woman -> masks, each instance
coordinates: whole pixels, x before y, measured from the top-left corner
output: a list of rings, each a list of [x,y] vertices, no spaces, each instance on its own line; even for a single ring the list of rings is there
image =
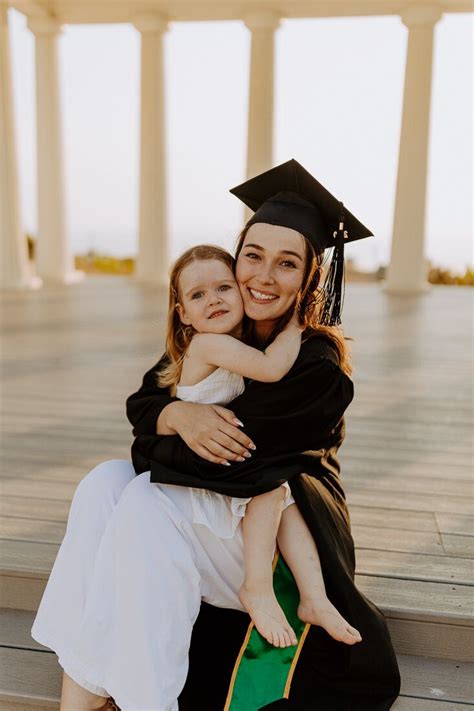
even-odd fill
[[[354,552],[335,454],[344,437],[343,413],[353,396],[344,342],[331,325],[339,321],[344,230],[339,226],[322,317],[330,326],[313,328],[322,254],[332,236],[333,210],[338,218],[340,205],[293,160],[236,189],[257,212],[247,226],[238,247],[236,274],[255,341],[265,345],[297,308],[309,327],[298,360],[288,375],[277,384],[249,383],[244,393],[231,404],[231,411],[219,407],[181,403],[156,389],[156,367],[146,374],[142,388],[128,400],[128,412],[137,436],[132,450],[137,479],[124,464],[107,463],[84,479],[75,494],[67,532],[32,631],[37,640],[55,649],[63,667],[91,695],[74,707],[74,694],[85,694],[66,675],[62,708],[99,708],[110,692],[122,708],[175,711],[177,695],[182,711],[252,711],[260,708],[317,709],[380,711],[390,708],[399,691],[398,669],[382,614],[353,587]],[[243,497],[274,489],[283,479],[289,481],[294,498],[318,546],[328,597],[362,634],[363,642],[350,648],[331,639],[320,627],[298,626],[298,648],[269,650],[249,628],[237,596],[243,569],[241,535],[223,542],[204,527],[194,525],[187,485]],[[281,557],[275,565],[274,586],[290,620],[295,609],[294,584]],[[80,567],[71,583],[74,590],[70,608],[64,610],[66,567],[80,557]],[[87,509],[94,508],[93,532],[85,546],[78,543]],[[368,232],[347,212],[346,222],[351,238],[365,237]],[[216,464],[224,458],[236,462],[229,468]],[[251,460],[238,461],[255,444]],[[233,423],[236,417],[244,422],[244,432]]]

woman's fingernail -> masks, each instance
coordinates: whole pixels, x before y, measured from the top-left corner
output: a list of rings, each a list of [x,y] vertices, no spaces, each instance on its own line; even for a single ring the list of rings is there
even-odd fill
[[[243,427],[244,426],[242,422],[236,418],[233,419],[235,420],[233,420],[236,425],[239,426]]]
[[[230,462],[229,462],[225,460],[221,462],[221,464],[226,466],[230,466]]]
[[[242,462],[246,461],[245,460],[245,458],[240,456],[237,459],[237,461]]]
[[[253,450],[256,450],[256,445],[252,443],[250,445],[249,443],[249,448]]]
[[[250,458],[252,456],[250,452],[245,452],[243,456],[247,458]]]

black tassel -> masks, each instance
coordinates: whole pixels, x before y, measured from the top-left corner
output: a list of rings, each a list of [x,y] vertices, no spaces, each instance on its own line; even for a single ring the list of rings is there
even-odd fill
[[[344,275],[344,241],[345,237],[344,230],[344,207],[342,202],[340,202],[341,213],[340,211],[339,226],[335,237],[334,250],[328,272],[322,289],[324,296],[324,305],[320,321],[322,325],[336,326],[341,324],[341,317],[344,295],[344,288],[345,284]]]

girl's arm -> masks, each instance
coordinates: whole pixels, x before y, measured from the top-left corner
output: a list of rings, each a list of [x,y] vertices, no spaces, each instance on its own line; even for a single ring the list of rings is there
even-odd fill
[[[245,344],[230,335],[204,333],[196,334],[193,338],[188,351],[189,355],[198,359],[207,364],[222,367],[248,378],[262,382],[271,383],[279,381],[290,370],[297,358],[301,344],[301,328],[292,320],[264,352]]]
[[[169,361],[164,354],[159,362],[146,372],[139,390],[128,397],[126,403],[127,416],[133,427],[133,435],[176,434],[167,427],[158,428],[158,419],[162,420],[162,413],[175,403],[178,405],[181,401],[174,397],[170,396],[168,389],[159,387],[157,381],[157,372]]]

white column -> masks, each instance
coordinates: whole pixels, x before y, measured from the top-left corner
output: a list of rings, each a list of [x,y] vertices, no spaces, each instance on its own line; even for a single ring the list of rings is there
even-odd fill
[[[248,118],[247,161],[247,178],[252,177],[272,167],[273,161],[274,67],[274,44],[275,32],[279,25],[279,19],[274,13],[262,11],[247,15],[244,19],[246,25],[251,32],[251,53]]]
[[[439,8],[428,6],[412,6],[402,14],[402,20],[409,30],[398,170],[397,187],[390,263],[388,269],[385,291],[394,294],[420,294],[427,289],[424,243],[426,196],[432,73],[433,39],[434,28],[441,15]]]
[[[10,47],[7,8],[3,3],[0,7],[0,288],[6,289],[15,288],[29,288],[39,286],[41,282],[30,275],[28,260],[26,239],[21,224],[19,204],[17,166],[13,99],[11,73]]]
[[[81,279],[84,273],[75,271],[70,246],[66,235],[63,166],[62,123],[60,100],[58,54],[58,43],[61,27],[54,18],[38,17],[29,20],[28,27],[34,33],[36,42],[36,78],[38,211],[37,270],[45,282],[56,283],[72,283]]]
[[[157,15],[144,15],[136,18],[134,25],[141,34],[141,112],[140,157],[139,234],[139,247],[136,264],[135,277],[140,282],[158,285],[167,285],[169,258],[167,238],[166,182],[165,119],[164,96],[164,61],[163,36],[167,28],[167,22]]]

